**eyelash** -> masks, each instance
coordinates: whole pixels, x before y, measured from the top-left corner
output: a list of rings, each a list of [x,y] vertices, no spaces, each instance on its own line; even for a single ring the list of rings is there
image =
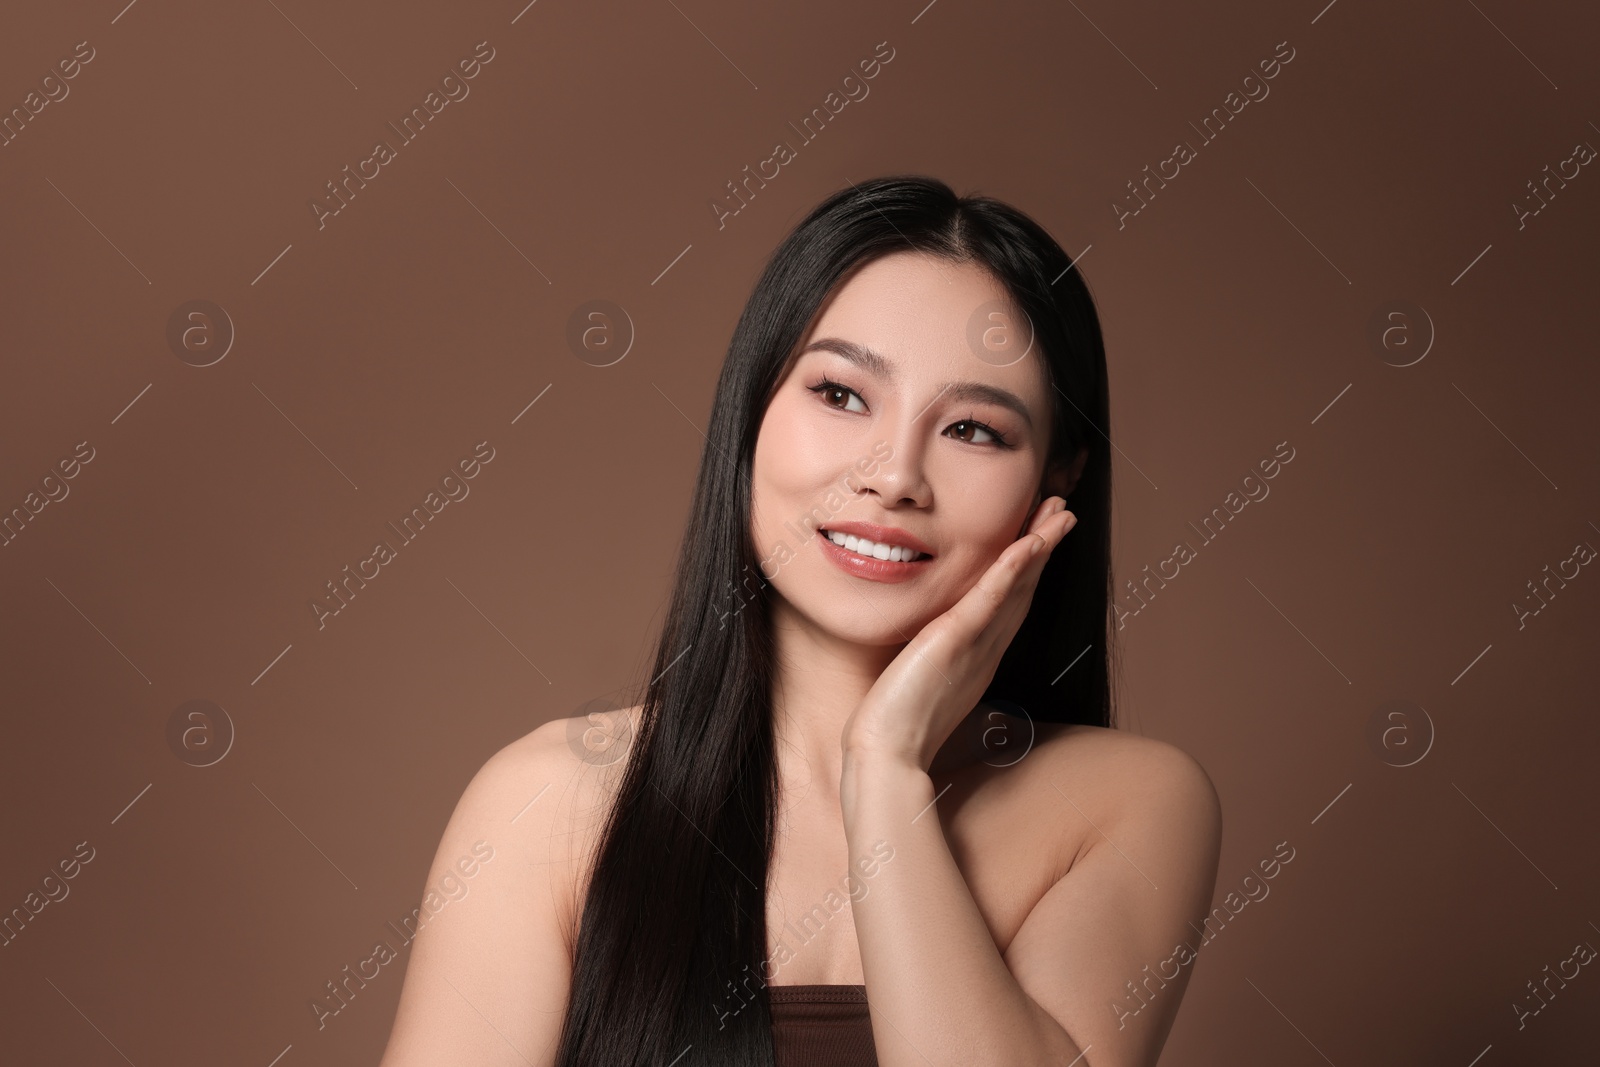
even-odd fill
[[[980,447],[992,447],[1006,449],[1014,447],[1006,436],[987,424],[968,417],[951,425],[971,425],[989,434],[995,439],[991,442],[964,442]],[[824,394],[836,390],[853,395],[865,401],[859,392],[833,380],[824,377],[817,383],[807,389],[816,394],[827,404]]]

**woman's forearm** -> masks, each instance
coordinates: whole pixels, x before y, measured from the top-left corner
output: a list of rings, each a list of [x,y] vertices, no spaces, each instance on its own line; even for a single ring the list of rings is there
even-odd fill
[[[1024,991],[1007,968],[946,841],[934,802],[936,793],[930,774],[902,758],[846,749],[841,780],[843,819],[851,857],[868,853],[875,842],[888,842],[893,858],[875,873],[864,896],[852,905],[880,1066],[972,1065],[1069,1064],[1081,1051],[1059,1024]]]

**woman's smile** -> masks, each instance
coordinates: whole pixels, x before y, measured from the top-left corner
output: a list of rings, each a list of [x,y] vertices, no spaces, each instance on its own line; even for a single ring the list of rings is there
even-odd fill
[[[841,522],[832,527],[819,527],[817,543],[825,556],[843,571],[854,576],[880,582],[892,583],[904,581],[924,573],[935,557],[925,544],[903,531],[858,522]],[[858,535],[857,531],[876,534],[881,541]]]

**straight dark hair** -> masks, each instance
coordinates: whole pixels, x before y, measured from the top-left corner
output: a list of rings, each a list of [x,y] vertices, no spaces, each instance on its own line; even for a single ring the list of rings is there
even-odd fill
[[[771,702],[775,671],[768,594],[751,528],[751,471],[757,436],[770,398],[824,300],[855,270],[881,255],[908,250],[983,267],[999,281],[1032,324],[1036,357],[1045,365],[1054,403],[1051,458],[1066,461],[1086,447],[1087,460],[1067,502],[1078,524],[1044,568],[1028,613],[985,694],[984,702],[1034,721],[1113,726],[1110,407],[1103,343],[1096,310],[1079,270],[1045,230],[1021,212],[990,197],[958,197],[943,181],[898,174],[863,182],[826,198],[773,252],[734,330],[716,390],[690,514],[638,727],[599,841],[584,898],[557,1061],[563,1067],[689,1064],[772,1067],[775,1058],[766,987],[766,885],[773,848],[778,781]],[[751,596],[735,613],[725,609],[738,588]]]

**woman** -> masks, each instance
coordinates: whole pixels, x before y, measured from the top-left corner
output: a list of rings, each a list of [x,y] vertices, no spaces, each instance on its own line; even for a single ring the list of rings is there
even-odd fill
[[[440,845],[429,885],[485,840],[498,858],[417,937],[384,1067],[438,1064],[791,1064],[1155,1064],[1192,970],[1173,953],[1208,910],[1220,845],[1219,801],[1202,768],[1174,746],[1112,729],[1109,399],[1099,320],[1078,269],[1037,223],[991,198],[959,198],[939,180],[902,175],[856,184],[821,203],[776,250],[737,324],[719,382],[669,609],[642,704],[604,716],[552,721],[493,756],[467,788]]]

